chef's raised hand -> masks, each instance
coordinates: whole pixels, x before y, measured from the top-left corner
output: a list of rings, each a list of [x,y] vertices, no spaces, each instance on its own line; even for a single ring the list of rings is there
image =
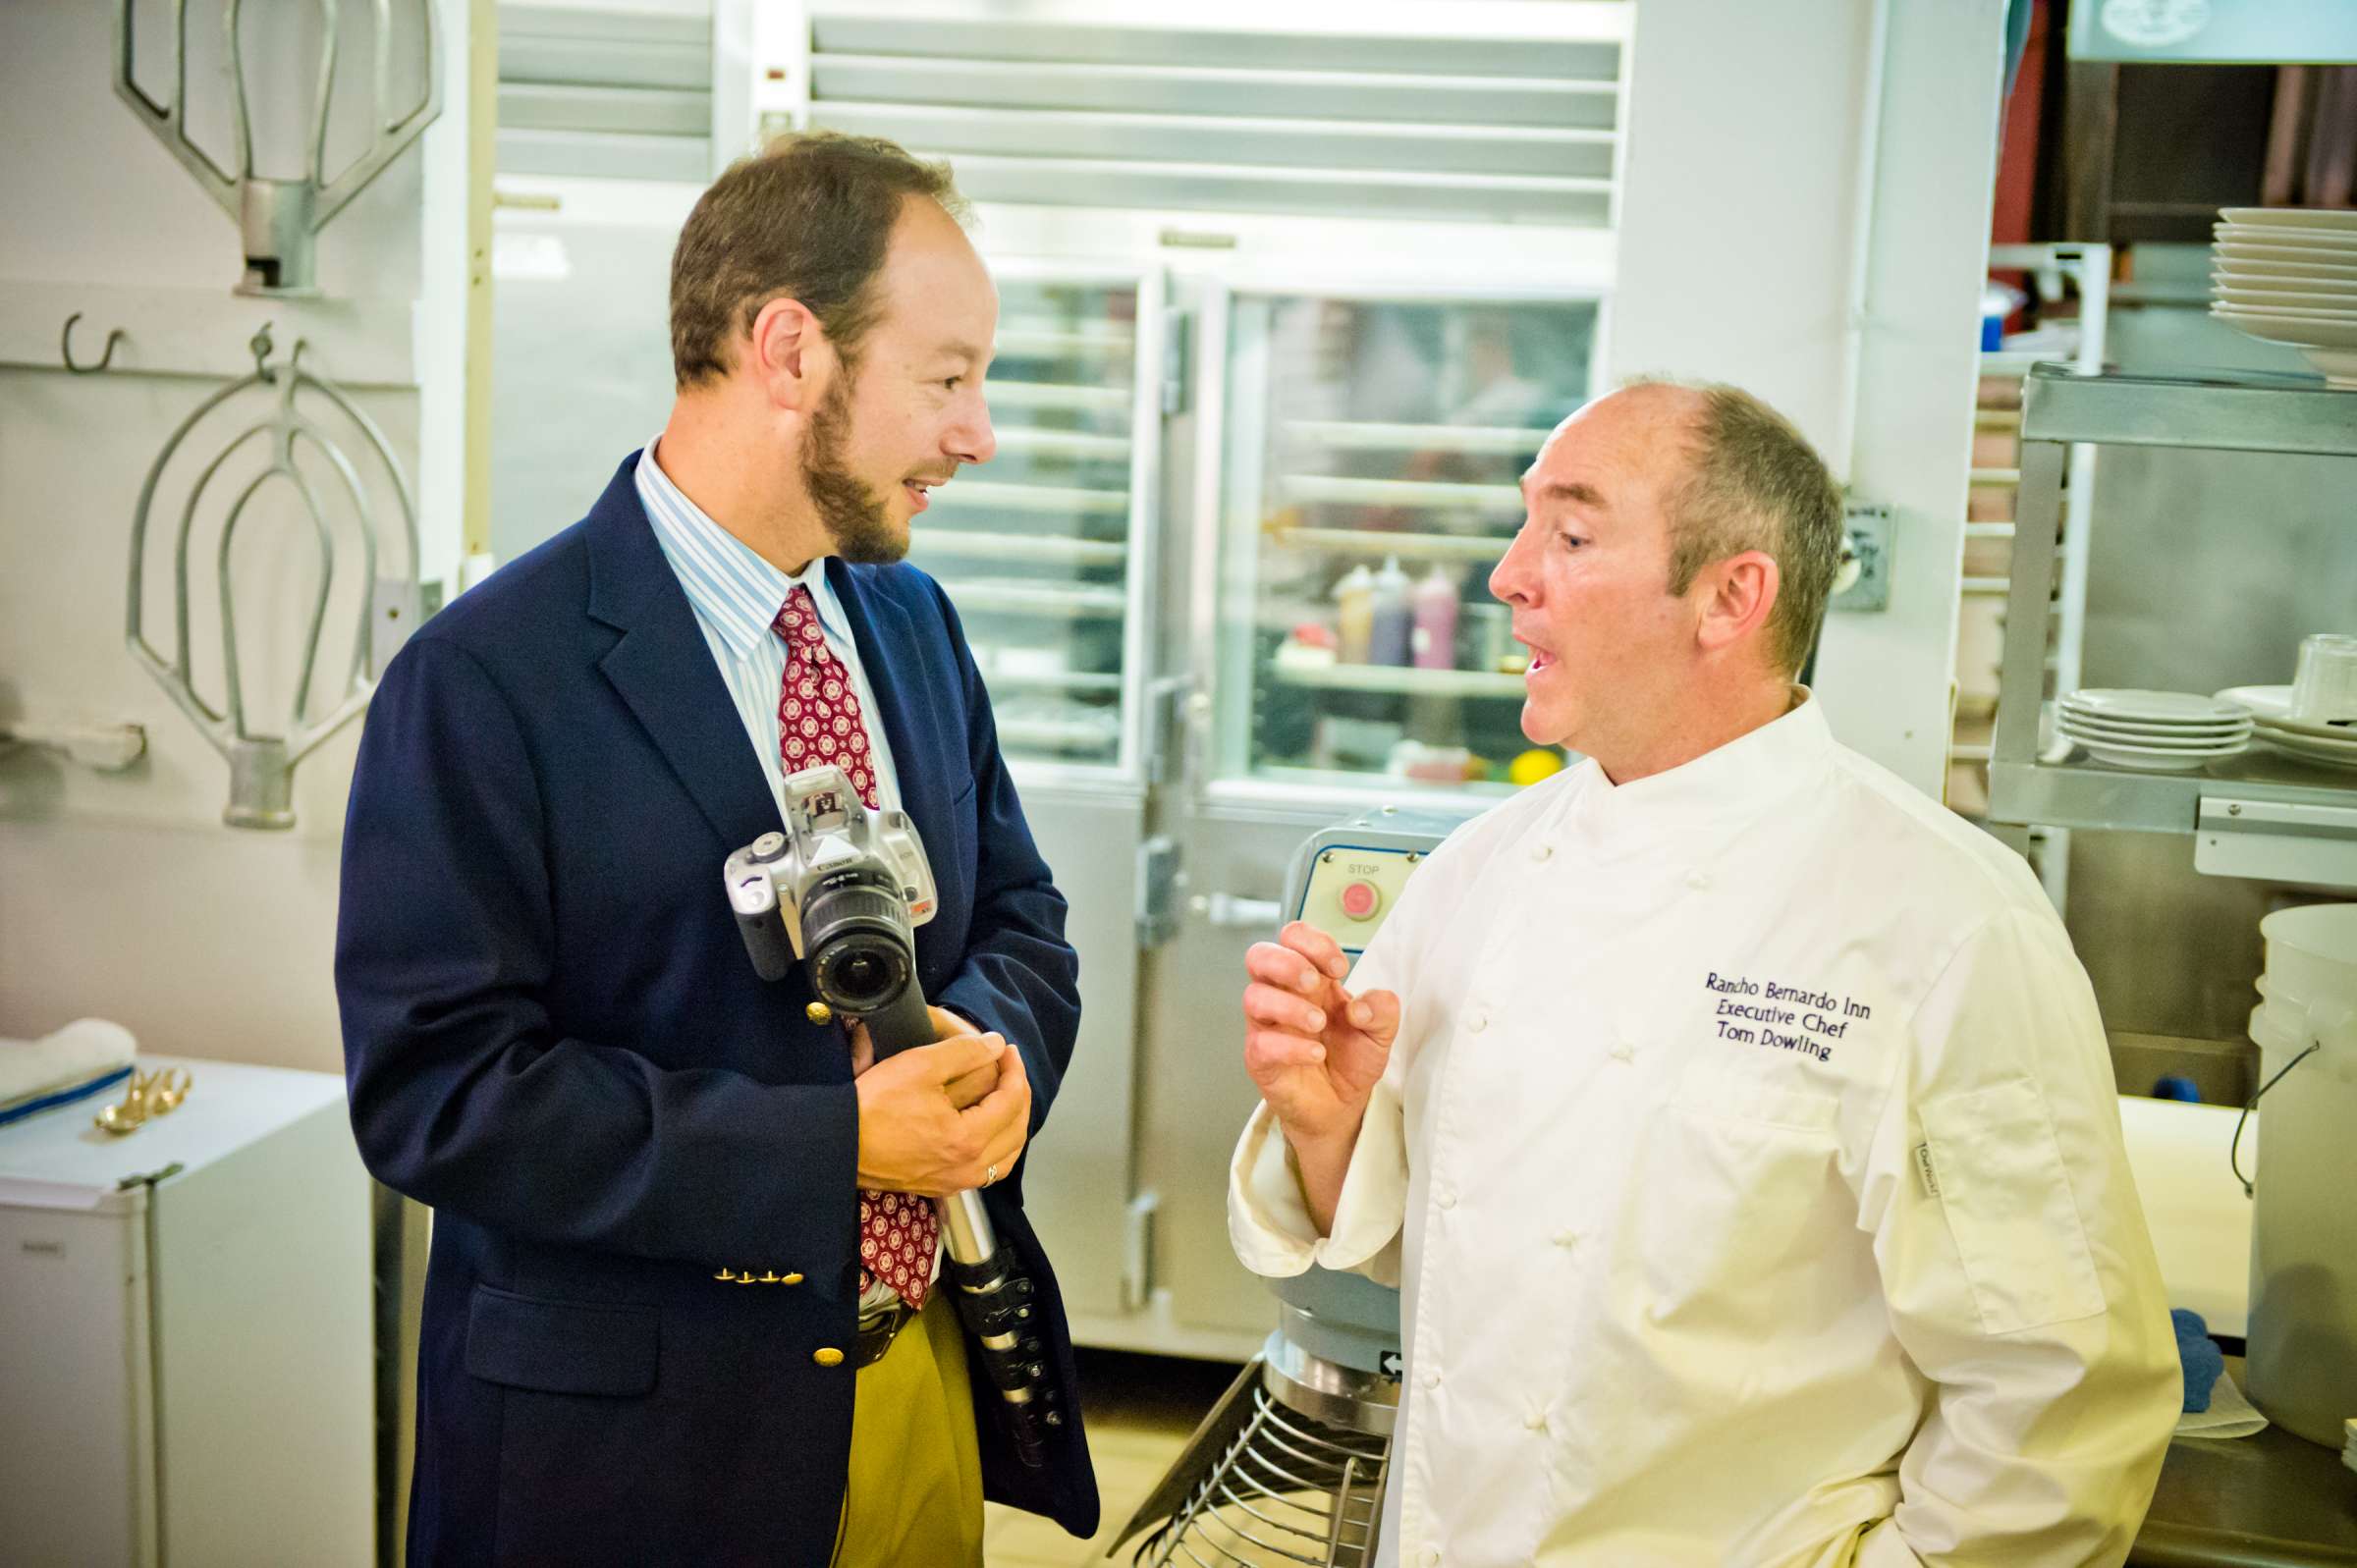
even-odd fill
[[[1315,926],[1296,921],[1284,928],[1277,942],[1256,944],[1246,952],[1247,985],[1243,994],[1246,1068],[1299,1155],[1306,1157],[1314,1145],[1338,1146],[1347,1156],[1373,1088],[1383,1075],[1399,1022],[1399,1000],[1386,990],[1353,997],[1342,984],[1349,966],[1338,944]]]

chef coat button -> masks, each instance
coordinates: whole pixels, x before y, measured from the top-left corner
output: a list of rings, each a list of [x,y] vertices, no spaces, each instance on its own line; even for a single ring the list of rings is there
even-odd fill
[[[833,1347],[821,1347],[813,1352],[812,1358],[815,1364],[823,1368],[830,1368],[840,1365],[845,1359],[843,1351]]]
[[[1438,1568],[1442,1560],[1440,1552],[1437,1548],[1427,1547],[1422,1550],[1418,1560],[1422,1568]]]
[[[1635,1053],[1632,1045],[1627,1040],[1617,1040],[1611,1046],[1609,1054],[1616,1060],[1625,1062],[1632,1060]]]
[[[1469,1019],[1467,1026],[1472,1033],[1479,1033],[1487,1029],[1488,1021],[1488,1015],[1486,1011],[1475,1011]]]
[[[1554,1244],[1567,1250],[1574,1248],[1580,1239],[1579,1234],[1575,1229],[1566,1227],[1556,1230],[1551,1239]]]
[[[1705,891],[1711,886],[1711,877],[1700,869],[1688,873],[1685,879],[1686,885],[1694,891]]]
[[[1444,1210],[1453,1210],[1456,1200],[1453,1189],[1443,1188],[1436,1194],[1436,1201],[1439,1207]]]
[[[1437,1390],[1441,1381],[1441,1376],[1437,1370],[1426,1370],[1421,1377],[1421,1382],[1426,1390]]]
[[[1526,1413],[1524,1422],[1526,1429],[1535,1432],[1547,1430],[1548,1418],[1544,1409],[1533,1409]]]
[[[1534,846],[1531,852],[1531,857],[1534,861],[1543,862],[1549,859],[1555,849],[1551,842],[1543,840]]]

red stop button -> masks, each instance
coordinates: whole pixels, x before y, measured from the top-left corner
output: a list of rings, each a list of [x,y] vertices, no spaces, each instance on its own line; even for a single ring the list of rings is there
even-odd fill
[[[1346,884],[1341,892],[1339,901],[1343,912],[1353,921],[1366,921],[1376,913],[1381,903],[1381,892],[1375,885],[1365,880],[1357,880]]]

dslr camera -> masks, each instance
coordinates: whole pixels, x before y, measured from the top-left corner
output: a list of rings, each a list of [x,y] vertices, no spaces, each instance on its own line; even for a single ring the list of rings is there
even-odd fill
[[[784,780],[785,832],[766,834],[726,859],[725,888],[753,966],[763,981],[777,981],[802,960],[818,999],[844,1014],[868,1020],[892,1012],[895,1002],[915,996],[919,1026],[923,1019],[921,992],[913,983],[913,928],[930,920],[937,909],[936,888],[917,832],[905,812],[869,812],[840,767],[830,765],[798,771]]]

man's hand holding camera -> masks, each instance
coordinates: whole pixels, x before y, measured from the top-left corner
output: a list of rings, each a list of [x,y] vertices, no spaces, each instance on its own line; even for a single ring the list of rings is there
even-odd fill
[[[853,1028],[854,1085],[858,1098],[857,1184],[863,1188],[941,1197],[985,1186],[1010,1172],[1027,1142],[1031,1092],[1021,1054],[997,1033],[977,1033],[970,1023],[938,1007],[927,1008],[937,1043],[905,1050],[876,1064],[863,1026]]]
[[[1327,1232],[1369,1098],[1384,1073],[1399,1022],[1399,1000],[1391,991],[1374,991],[1355,997],[1342,985],[1349,966],[1337,942],[1311,925],[1296,921],[1283,929],[1278,942],[1254,944],[1245,956],[1249,982],[1241,999],[1246,1021],[1245,1067],[1283,1128],[1300,1168],[1302,1189],[1319,1230]]]

